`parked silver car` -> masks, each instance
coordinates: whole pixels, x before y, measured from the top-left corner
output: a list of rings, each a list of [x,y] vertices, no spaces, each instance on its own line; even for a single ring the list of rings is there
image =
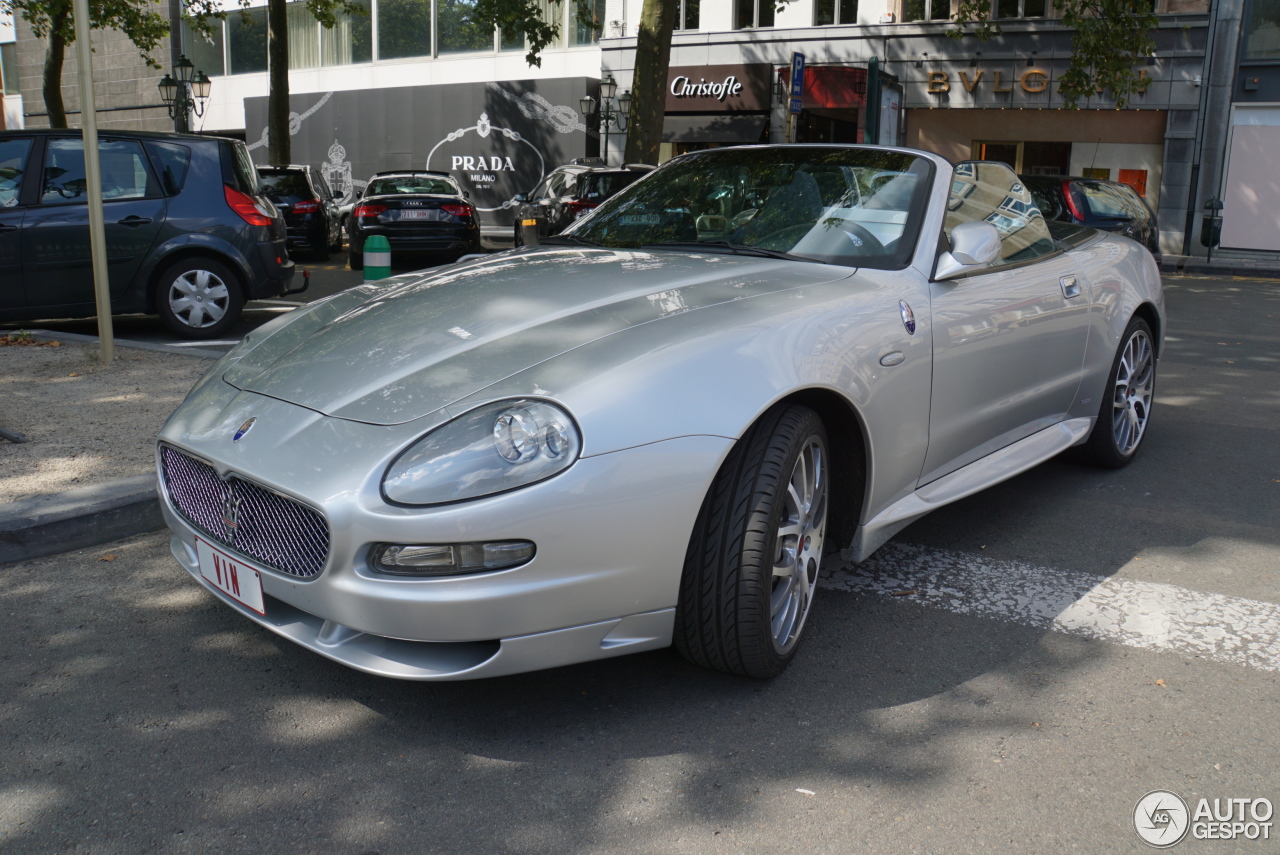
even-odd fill
[[[780,672],[794,655],[808,618],[824,553],[840,548],[859,561],[907,524],[934,509],[1015,475],[1073,446],[1113,468],[1134,458],[1148,426],[1165,313],[1159,275],[1148,250],[1122,237],[1081,229],[1070,246],[1054,240],[1025,187],[1003,163],[948,161],[923,151],[851,146],[762,146],[696,152],[671,161],[544,244],[358,287],[298,309],[250,334],[203,378],[161,432],[157,461],[174,556],[193,577],[240,614],[318,653],[363,671],[410,680],[459,679],[507,674],[674,645],[694,663],[759,678]]]

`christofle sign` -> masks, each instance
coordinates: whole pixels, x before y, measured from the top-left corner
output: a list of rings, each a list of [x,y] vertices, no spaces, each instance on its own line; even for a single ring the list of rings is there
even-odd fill
[[[671,68],[669,73],[665,109],[670,112],[714,112],[744,110],[758,111],[769,108],[769,66],[765,64],[721,65]]]

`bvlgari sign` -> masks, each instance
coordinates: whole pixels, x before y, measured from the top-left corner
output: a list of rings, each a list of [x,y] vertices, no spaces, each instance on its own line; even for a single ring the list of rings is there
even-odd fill
[[[671,68],[669,72],[665,108],[667,112],[687,112],[764,111],[770,108],[769,93],[770,65],[761,63],[741,65],[719,65]]]

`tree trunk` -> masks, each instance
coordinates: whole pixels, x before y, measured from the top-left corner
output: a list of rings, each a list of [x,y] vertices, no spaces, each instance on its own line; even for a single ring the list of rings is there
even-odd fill
[[[67,43],[65,32],[70,12],[69,7],[61,6],[51,12],[51,22],[48,46],[43,75],[43,97],[51,128],[64,129],[68,127],[61,87],[65,50]]]
[[[268,142],[268,159],[270,164],[285,165],[291,162],[289,74],[289,59],[286,0],[268,0],[268,63],[269,67]]]
[[[672,37],[679,0],[644,0],[637,41],[631,112],[624,162],[657,164],[659,155],[665,108],[666,82],[669,63]]]

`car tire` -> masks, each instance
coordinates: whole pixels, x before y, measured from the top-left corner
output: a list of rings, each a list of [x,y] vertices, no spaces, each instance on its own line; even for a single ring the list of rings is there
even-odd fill
[[[157,312],[165,325],[176,335],[183,338],[198,340],[215,338],[225,334],[240,316],[244,303],[244,295],[239,279],[227,265],[211,258],[196,257],[181,260],[166,268],[157,281],[155,296]]]
[[[362,270],[364,266],[363,259],[363,253],[364,252],[352,249],[349,253],[349,258],[348,260],[350,269],[354,271],[358,271]]]
[[[683,657],[700,666],[737,675],[762,678],[778,675],[793,658],[816,590],[828,517],[830,465],[824,424],[815,411],[803,406],[781,405],[770,410],[739,440],[718,473],[696,519],[683,570],[675,619],[674,644]]]
[[[334,253],[341,252],[343,248],[343,241],[344,229],[340,227],[336,230],[334,242],[329,245],[329,250]]]
[[[331,251],[328,241],[328,236],[327,231],[317,235],[313,235],[311,240],[313,260],[317,262],[326,262],[329,260]]]
[[[1148,323],[1140,317],[1134,317],[1126,328],[1109,374],[1094,428],[1082,449],[1086,461],[1103,468],[1120,468],[1130,463],[1137,453],[1146,434],[1153,400],[1157,362],[1154,337]]]

